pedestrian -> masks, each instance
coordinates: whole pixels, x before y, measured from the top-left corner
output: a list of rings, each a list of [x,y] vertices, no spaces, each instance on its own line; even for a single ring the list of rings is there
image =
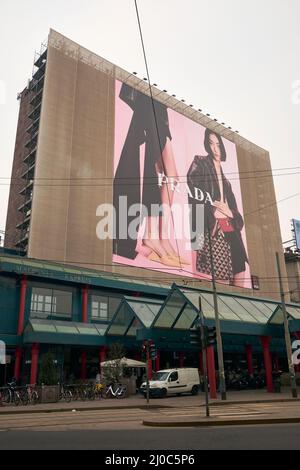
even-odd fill
[[[97,384],[101,384],[101,376],[99,371],[97,371],[95,382]]]
[[[96,375],[95,384],[95,390],[97,395],[101,398],[103,397],[103,384],[101,382],[101,375],[99,370]]]

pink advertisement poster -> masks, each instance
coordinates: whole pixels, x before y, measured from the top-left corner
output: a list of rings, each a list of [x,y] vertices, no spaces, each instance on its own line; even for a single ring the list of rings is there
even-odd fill
[[[113,247],[113,263],[159,271],[172,275],[211,280],[213,268],[216,281],[241,287],[251,288],[251,277],[249,267],[238,164],[235,144],[157,101],[123,83],[116,80],[114,168],[114,199],[115,221]]]

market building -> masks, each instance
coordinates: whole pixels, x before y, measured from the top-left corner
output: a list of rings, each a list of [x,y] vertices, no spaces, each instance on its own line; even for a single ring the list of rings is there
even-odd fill
[[[162,368],[192,366],[202,369],[202,358],[199,348],[191,343],[189,334],[198,316],[199,297],[201,298],[203,312],[208,326],[214,324],[214,314],[212,292],[208,289],[194,289],[178,284],[169,285],[158,283],[152,283],[73,266],[68,266],[16,256],[2,251],[0,255],[1,301],[0,340],[6,342],[8,362],[6,366],[1,366],[1,384],[15,375],[22,383],[36,383],[43,354],[50,350],[54,354],[61,380],[67,381],[72,374],[76,380],[93,378],[110,345],[116,342],[123,344],[127,355],[135,359],[141,359],[143,341],[150,339],[155,343],[156,357],[151,363],[151,370],[158,370]],[[227,368],[242,367],[251,374],[262,369],[266,372],[268,390],[272,391],[272,370],[286,369],[286,356],[281,305],[274,300],[219,293],[218,297],[225,364]],[[300,340],[300,305],[287,304],[291,337]],[[212,394],[215,390],[215,351],[212,345],[208,350],[208,368]]]
[[[236,201],[239,216],[240,247],[237,255],[243,263],[247,259],[242,283],[222,287],[230,292],[279,299],[279,289],[275,253],[279,251],[285,291],[288,290],[277,207],[269,153],[208,114],[191,106],[153,84],[150,91],[149,83],[111,63],[51,29],[48,39],[35,59],[33,78],[19,95],[20,107],[6,228],[5,247],[26,253],[28,257],[76,265],[121,274],[131,274],[133,278],[144,276],[154,281],[168,277],[185,277],[190,286],[197,285],[199,278],[208,287],[207,276],[201,274],[201,264],[196,267],[192,251],[184,246],[184,237],[178,234],[187,218],[175,215],[172,220],[171,244],[180,256],[178,263],[168,264],[165,259],[156,261],[136,253],[142,240],[140,235],[138,243],[99,237],[97,233],[104,205],[114,204],[117,196],[128,196],[128,201],[139,202],[139,188],[143,187],[143,202],[151,203],[163,197],[158,192],[162,185],[168,186],[168,200],[181,207],[188,203],[188,195],[200,200],[202,193],[208,194],[210,174],[206,175],[205,190],[200,189],[203,182],[195,180],[191,167],[197,155],[205,155],[204,134],[207,130],[216,133],[226,152],[227,160],[222,162],[222,170],[226,178],[228,191],[227,197]],[[156,173],[151,166],[153,153],[157,153],[157,134],[153,134],[152,101],[157,109],[157,124],[167,119],[170,128],[159,130],[161,146],[163,131],[167,143],[165,160],[160,166],[166,167],[173,158],[178,180],[164,168]],[[132,114],[130,100],[133,96],[138,101],[142,115]],[[144,151],[150,155],[150,162],[145,163],[143,172]],[[150,140],[139,147],[140,140],[147,134]],[[212,183],[211,196],[218,192]],[[147,121],[139,125],[146,115]]]
[[[276,255],[279,254],[292,338],[300,338],[300,309],[290,299],[269,153],[201,110],[115,65],[51,29],[48,39],[35,59],[33,76],[19,96],[20,106],[5,236],[5,249],[0,254],[0,338],[7,346],[8,365],[2,367],[1,383],[14,375],[23,383],[36,383],[43,354],[49,350],[54,353],[62,381],[72,376],[84,380],[93,376],[113,342],[121,342],[131,358],[140,358],[144,340],[150,339],[155,342],[156,356],[150,368],[194,366],[202,370],[202,358],[198,348],[190,343],[189,333],[197,318],[200,298],[207,325],[214,325],[215,319],[211,287],[213,262],[217,287],[225,368],[244,368],[251,375],[256,370],[265,370],[268,391],[272,390],[272,369],[287,369]],[[164,203],[164,210],[145,215],[141,209],[133,238],[128,236],[134,217],[120,204],[125,196],[132,206],[149,208]],[[117,215],[113,225],[117,235],[103,237],[105,211],[112,205]],[[216,394],[215,351],[213,346],[207,350],[211,393]],[[191,240],[195,212],[204,208],[205,231],[196,231],[196,248]],[[150,225],[150,218],[159,229],[158,248]],[[120,236],[122,215],[126,216],[126,237]],[[190,208],[178,216],[172,212],[175,206],[180,209]],[[164,237],[168,223],[171,227],[168,238]]]

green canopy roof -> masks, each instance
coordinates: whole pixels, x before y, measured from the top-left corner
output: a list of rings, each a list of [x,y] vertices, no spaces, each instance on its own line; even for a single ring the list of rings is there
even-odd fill
[[[256,335],[273,334],[275,330],[271,327],[283,325],[283,317],[279,301],[274,301],[262,299],[245,297],[228,293],[217,293],[219,315],[221,323],[221,329],[223,333],[246,334]],[[206,320],[213,323],[215,319],[213,292],[209,290],[200,290],[178,286],[174,284],[170,293],[153,322],[152,327],[156,329],[184,330],[192,328],[198,315],[200,299],[203,314]],[[287,312],[292,320],[300,320],[300,307],[293,304],[287,304]]]
[[[141,278],[134,279],[130,276],[120,275],[111,273],[103,272],[99,270],[86,268],[48,261],[38,260],[16,256],[6,255],[0,253],[0,271],[7,272],[16,273],[20,275],[25,275],[69,282],[117,289],[142,292],[148,294],[166,295],[169,289],[168,285],[153,281],[146,281]]]
[[[140,328],[150,328],[153,322],[161,308],[164,301],[154,300],[149,298],[133,297],[125,296],[111,322],[106,333],[109,336],[136,336],[136,330]]]
[[[107,329],[107,325],[89,324],[70,322],[31,319],[29,322],[24,331],[24,343],[31,343],[35,342],[44,343],[62,344],[87,345],[100,345],[105,343],[104,336]]]

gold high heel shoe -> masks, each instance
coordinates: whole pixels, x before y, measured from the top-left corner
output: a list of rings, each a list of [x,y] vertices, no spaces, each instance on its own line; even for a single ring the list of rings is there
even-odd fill
[[[190,265],[191,263],[180,256],[176,254],[177,255],[173,254],[175,255],[171,254],[173,255],[167,255],[169,259],[170,258],[178,261],[179,264],[186,265]]]
[[[157,262],[164,265],[169,266],[176,268],[180,268],[181,266],[178,260],[178,259],[173,258],[168,256],[159,256],[156,252],[152,251],[149,256],[146,257],[151,261],[156,262]]]

